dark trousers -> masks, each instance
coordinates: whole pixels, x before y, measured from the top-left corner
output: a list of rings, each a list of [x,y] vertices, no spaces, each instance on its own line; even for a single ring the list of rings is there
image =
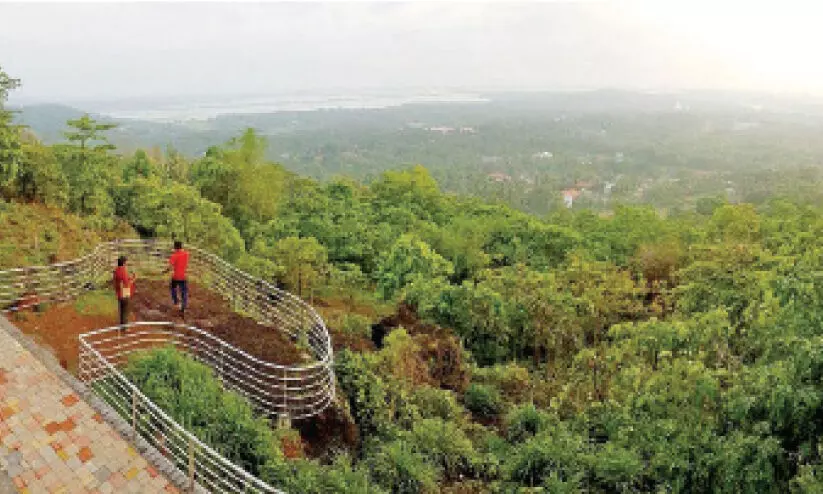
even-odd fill
[[[178,305],[178,287],[180,292],[182,301],[181,310],[185,310],[187,306],[188,297],[187,280],[172,280],[170,287],[173,304]]]
[[[129,306],[130,298],[122,298],[118,300],[119,314],[120,325],[128,324]]]

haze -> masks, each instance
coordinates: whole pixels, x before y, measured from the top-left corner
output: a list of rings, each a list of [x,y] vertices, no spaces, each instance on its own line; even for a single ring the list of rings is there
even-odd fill
[[[612,3],[398,3],[146,4],[0,4],[0,66],[25,84],[13,96],[12,102],[50,101],[67,102],[159,96],[269,94],[288,91],[356,91],[382,89],[548,90],[610,88],[653,90],[698,89],[735,89],[782,92],[823,93],[823,66],[816,62],[815,51],[823,37],[816,25],[823,8],[811,2],[773,2],[753,5],[742,2],[634,2]]]

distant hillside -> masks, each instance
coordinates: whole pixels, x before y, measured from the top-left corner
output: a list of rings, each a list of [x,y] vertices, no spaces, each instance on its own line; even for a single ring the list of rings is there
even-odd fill
[[[175,136],[187,135],[183,126],[178,125],[126,119],[116,119],[89,112],[94,119],[103,122],[112,122],[117,124],[117,128],[110,132],[110,141],[117,146],[122,153],[129,154],[139,147],[164,146],[176,142]],[[39,104],[23,106],[13,109],[18,112],[17,121],[21,124],[28,126],[31,131],[46,144],[53,144],[64,141],[64,133],[66,129],[68,120],[79,118],[87,112],[69,106],[57,104]],[[184,151],[191,155],[200,150],[196,147],[189,146]]]
[[[77,119],[85,113],[81,110],[68,106],[56,104],[41,104],[37,105],[30,105],[13,109],[20,112],[17,115],[18,122],[27,126],[41,139],[47,143],[53,143],[63,139],[63,132],[66,127],[66,121],[70,119]]]

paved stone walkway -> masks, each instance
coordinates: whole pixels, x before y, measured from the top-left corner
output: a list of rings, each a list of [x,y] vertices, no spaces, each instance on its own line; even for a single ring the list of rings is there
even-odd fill
[[[9,476],[20,493],[80,493],[89,492],[112,493],[153,493],[178,491],[163,475],[159,473],[125,440],[67,385],[0,326],[0,471],[0,492],[4,492],[3,471]]]

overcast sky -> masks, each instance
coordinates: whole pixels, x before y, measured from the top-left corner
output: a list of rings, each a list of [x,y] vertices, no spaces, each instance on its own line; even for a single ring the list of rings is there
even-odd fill
[[[654,1],[545,3],[243,3],[18,4],[0,3],[0,67],[24,83],[12,101],[73,101],[195,94],[263,94],[299,89],[323,91],[385,88],[560,89],[609,87],[661,90],[699,88],[745,89],[823,93],[823,67],[816,52],[823,43],[823,30],[818,26],[823,10],[816,2]]]

